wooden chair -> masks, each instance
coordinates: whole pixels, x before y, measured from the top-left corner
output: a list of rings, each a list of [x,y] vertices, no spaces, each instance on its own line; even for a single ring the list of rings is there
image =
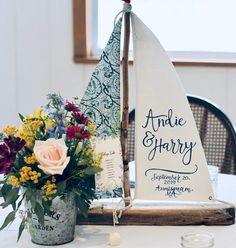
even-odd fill
[[[208,164],[218,166],[221,173],[230,174],[236,174],[236,134],[232,124],[228,117],[213,103],[205,99],[195,96],[190,96],[189,94],[188,99],[197,127],[204,150]],[[129,117],[128,141],[129,161],[133,161],[135,159],[134,155],[135,139],[135,109],[130,112]]]

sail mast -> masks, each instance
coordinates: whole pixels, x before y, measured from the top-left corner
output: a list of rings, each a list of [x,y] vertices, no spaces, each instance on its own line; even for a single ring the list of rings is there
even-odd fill
[[[127,136],[128,132],[128,128],[129,106],[129,89],[128,68],[129,54],[130,32],[130,12],[125,12],[124,15],[124,42],[123,49],[122,66],[123,88],[123,110],[122,114],[121,133],[121,141],[123,158],[124,172],[124,194],[125,198],[130,196],[130,182],[129,178],[128,151],[128,140]],[[130,4],[130,0],[123,0],[126,4]]]

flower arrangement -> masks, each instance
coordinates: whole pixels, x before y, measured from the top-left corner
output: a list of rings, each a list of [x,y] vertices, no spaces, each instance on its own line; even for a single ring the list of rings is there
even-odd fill
[[[34,111],[34,113],[25,117],[19,114],[22,124],[20,128],[13,126],[6,126],[1,134],[0,153],[0,174],[4,174],[4,178],[1,182],[0,197],[3,197],[3,203],[0,205],[4,208],[11,204],[13,210],[9,213],[1,227],[0,231],[15,219],[21,205],[24,200],[30,203],[40,223],[43,225],[44,212],[49,212],[53,199],[57,197],[65,199],[70,192],[74,192],[76,205],[86,217],[87,212],[92,200],[96,198],[94,182],[94,174],[101,171],[100,165],[102,158],[102,154],[95,154],[91,140],[95,135],[95,126],[79,109],[78,105],[74,102],[69,102],[57,94],[50,94],[47,96],[48,102],[45,107],[40,108]],[[23,230],[27,225],[27,219],[30,213],[25,213],[19,228],[18,241]],[[41,200],[35,197],[40,190]]]

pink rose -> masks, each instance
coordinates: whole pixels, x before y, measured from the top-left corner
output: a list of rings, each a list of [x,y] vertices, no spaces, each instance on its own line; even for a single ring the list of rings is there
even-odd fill
[[[36,140],[35,142],[34,151],[36,158],[37,159],[39,163],[38,168],[39,168],[44,171],[45,174],[53,175],[58,174],[62,175],[64,170],[68,164],[70,160],[70,157],[67,157],[67,147],[64,140],[62,139],[58,139],[50,138],[49,140],[43,141]]]

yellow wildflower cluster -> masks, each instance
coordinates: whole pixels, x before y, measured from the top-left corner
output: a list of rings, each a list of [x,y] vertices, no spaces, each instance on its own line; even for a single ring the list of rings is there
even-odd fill
[[[7,126],[4,128],[3,127],[3,132],[8,136],[10,136],[14,134],[17,130],[16,126],[9,125]]]
[[[89,148],[85,150],[85,154],[88,156],[91,156],[93,154],[94,150],[93,148]]]
[[[13,185],[11,186],[16,187],[23,183],[32,180],[35,184],[38,183],[38,179],[41,175],[41,173],[36,171],[32,171],[32,168],[27,166],[25,166],[20,169],[20,177],[18,178],[15,176],[10,176],[9,178],[9,182]]]
[[[41,121],[42,119],[44,122],[45,126],[46,130],[47,130],[52,127],[55,126],[55,122],[46,114],[42,108],[38,108],[40,109],[36,109],[33,114],[33,115],[26,118],[31,119],[37,119]]]
[[[22,126],[17,132],[15,136],[20,138],[26,141],[26,145],[28,148],[32,148],[34,144],[34,134],[31,129],[29,125],[27,125],[24,121],[24,124]]]
[[[30,124],[33,130],[37,130],[42,124],[42,121],[38,120],[32,120]]]
[[[10,176],[9,180],[12,186],[15,187],[19,186],[20,184],[20,180],[15,176]]]
[[[96,129],[96,128],[93,122],[89,121],[88,124],[88,128],[91,134],[92,132],[92,134],[95,133]]]
[[[35,164],[37,161],[35,154],[34,153],[30,156],[26,157],[24,157],[24,161],[28,164]]]
[[[23,183],[27,181],[32,180],[35,184],[38,183],[38,179],[41,175],[41,173],[36,171],[32,171],[32,168],[28,166],[25,166],[21,168],[20,173],[20,177],[19,181]]]
[[[102,161],[103,157],[103,153],[98,153],[100,154],[97,154],[95,159],[92,164],[92,166],[99,167],[101,166]]]
[[[16,132],[16,137],[18,137],[25,140],[26,142],[26,146],[29,148],[33,148],[34,144],[35,138],[36,133],[40,126],[41,127],[44,123],[45,125],[46,130],[55,125],[55,124],[51,118],[49,118],[43,110],[42,108],[38,108],[40,109],[36,109],[33,114],[29,115],[23,120],[23,124],[21,128]]]
[[[51,181],[49,180],[47,180],[46,184],[40,189],[45,191],[45,196],[44,194],[43,199],[44,201],[51,200],[53,199],[49,196],[57,193],[56,184],[55,185],[56,180],[54,176],[53,176]]]

